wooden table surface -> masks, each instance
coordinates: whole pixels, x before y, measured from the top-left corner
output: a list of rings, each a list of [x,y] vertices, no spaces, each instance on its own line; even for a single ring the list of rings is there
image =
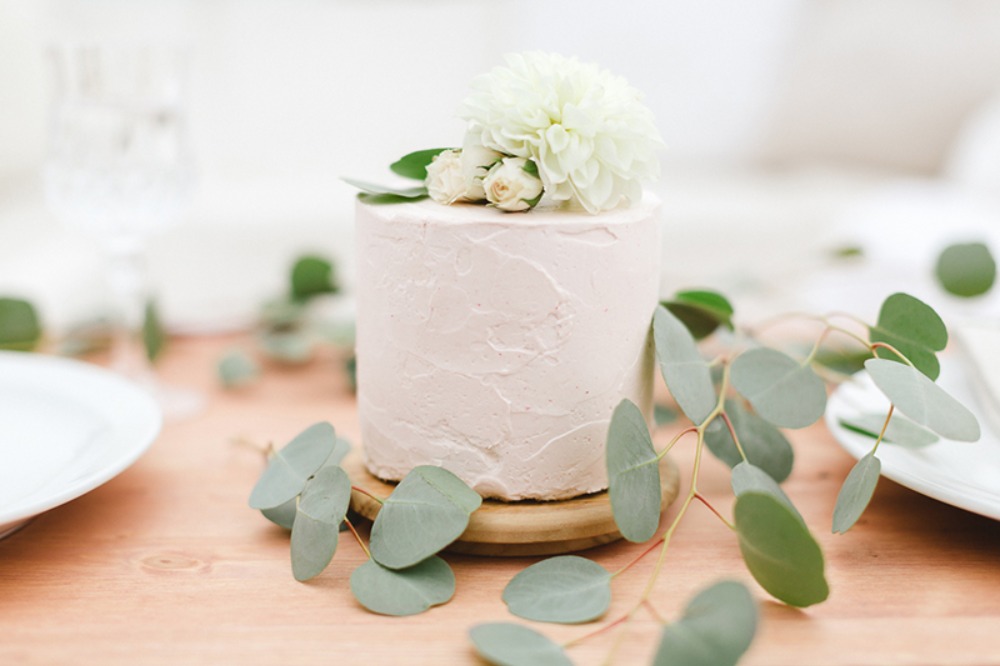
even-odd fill
[[[327,419],[355,443],[359,439],[355,405],[335,359],[320,360],[302,369],[268,368],[262,382],[246,390],[226,393],[215,386],[213,362],[236,338],[179,339],[160,364],[166,380],[199,388],[207,394],[207,408],[196,419],[167,425],[148,453],[130,469],[91,493],[47,513],[0,544],[0,664],[479,664],[466,637],[469,626],[481,621],[513,621],[499,595],[509,579],[535,559],[495,559],[448,555],[459,583],[453,602],[415,617],[391,618],[367,613],[353,599],[348,588],[349,573],[365,559],[356,542],[344,537],[333,563],[321,576],[303,585],[291,578],[287,534],[247,507],[247,496],[262,468],[262,455],[233,441],[239,438],[282,444],[308,424]],[[772,601],[747,575],[733,534],[700,505],[694,504],[677,532],[653,598],[658,611],[672,619],[695,591],[723,577],[746,581],[760,602],[761,625],[743,665],[951,664],[1000,664],[1000,523],[939,503],[883,479],[864,519],[844,537],[830,534],[829,525],[837,489],[852,463],[821,424],[791,434],[799,460],[785,487],[824,548],[832,597],[821,605],[798,611]],[[658,624],[642,612],[630,626],[615,664],[648,664],[658,639]],[[614,600],[606,619],[615,619],[634,604],[654,563],[650,557],[614,581]],[[698,487],[725,514],[732,508],[727,469],[707,458]],[[569,649],[577,664],[601,664],[615,638],[614,630]],[[612,571],[637,555],[644,546],[620,542],[585,553]],[[568,641],[602,625],[568,626],[532,624],[554,640]],[[690,478],[691,447],[681,446],[674,457],[681,469],[682,493]],[[656,436],[662,445],[671,433],[663,431]]]

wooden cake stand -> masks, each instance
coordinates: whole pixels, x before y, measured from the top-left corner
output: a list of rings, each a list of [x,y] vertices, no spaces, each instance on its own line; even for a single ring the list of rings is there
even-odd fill
[[[458,541],[449,546],[448,551],[469,554],[495,556],[529,556],[561,554],[598,546],[621,538],[613,517],[607,491],[565,500],[505,502],[487,499],[471,517],[469,525]],[[353,450],[341,464],[355,485],[379,497],[387,497],[396,485],[377,478],[368,471],[359,452]],[[661,483],[663,494],[661,511],[676,499],[679,489],[679,474],[676,466],[667,455],[660,462]],[[382,505],[361,492],[353,491],[351,504],[352,510],[373,521]]]

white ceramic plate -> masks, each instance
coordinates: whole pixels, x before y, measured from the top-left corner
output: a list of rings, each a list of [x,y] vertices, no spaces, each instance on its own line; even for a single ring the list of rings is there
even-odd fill
[[[982,429],[982,438],[976,443],[956,442],[944,439],[923,448],[907,448],[887,443],[880,445],[877,455],[882,463],[882,475],[915,491],[957,507],[995,519],[1000,520],[1000,438],[989,428],[990,419],[985,418],[985,406],[959,358],[946,357],[942,359],[942,371],[938,384],[976,414]],[[885,414],[889,403],[863,371],[836,390],[829,401],[825,419],[830,431],[843,448],[857,459],[868,453],[874,443],[873,439],[851,432],[840,425],[840,419],[855,417],[862,413],[880,411]]]
[[[61,358],[30,353],[0,352],[0,537],[11,532],[36,515],[76,498],[106,482],[127,468],[141,456],[159,433],[162,421],[159,407],[149,395],[133,384],[99,367]]]

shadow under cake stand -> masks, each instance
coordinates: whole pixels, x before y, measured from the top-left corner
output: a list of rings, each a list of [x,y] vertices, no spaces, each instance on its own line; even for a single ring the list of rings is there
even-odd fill
[[[500,556],[528,556],[561,554],[590,548],[620,539],[621,535],[614,521],[608,492],[604,491],[565,500],[504,502],[496,500],[485,500],[479,510],[472,514],[468,527],[461,537],[447,549],[452,552],[477,555]],[[396,485],[377,478],[368,471],[359,452],[353,450],[342,463],[354,485],[379,497],[387,497]],[[676,465],[668,455],[660,460],[662,496],[661,511],[676,499],[679,489],[679,475]],[[373,521],[382,505],[362,492],[352,491],[351,509]]]

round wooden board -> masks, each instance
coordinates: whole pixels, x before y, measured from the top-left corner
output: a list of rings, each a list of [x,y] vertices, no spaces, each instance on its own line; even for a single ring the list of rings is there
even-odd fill
[[[447,550],[467,554],[497,556],[527,556],[560,554],[577,551],[611,542],[621,538],[613,517],[607,491],[565,500],[546,502],[538,501],[505,502],[487,499],[472,516],[468,528]],[[396,485],[379,479],[368,471],[359,452],[353,450],[342,463],[354,485],[380,497],[387,497]],[[663,497],[661,509],[665,508],[676,499],[679,489],[678,469],[669,456],[664,456],[660,464]],[[355,512],[373,521],[382,505],[359,491],[353,491],[351,505]]]

